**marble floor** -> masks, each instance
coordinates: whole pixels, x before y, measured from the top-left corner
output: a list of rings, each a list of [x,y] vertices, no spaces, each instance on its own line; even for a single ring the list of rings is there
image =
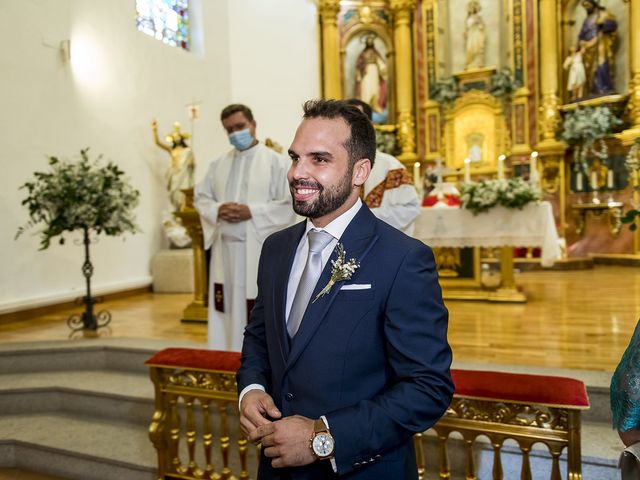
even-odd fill
[[[456,361],[607,371],[613,371],[633,332],[640,312],[640,268],[619,266],[597,266],[593,269],[573,271],[537,271],[518,273],[515,279],[529,296],[526,304],[501,304],[472,301],[446,301],[450,313],[449,338]],[[181,312],[191,299],[190,294],[164,294],[140,293],[135,295],[111,299],[96,307],[108,309],[113,317],[106,335],[125,337],[206,342],[206,324],[180,322]],[[81,307],[66,307],[0,316],[0,342],[21,342],[65,339],[70,334],[65,319],[72,313],[81,311]]]

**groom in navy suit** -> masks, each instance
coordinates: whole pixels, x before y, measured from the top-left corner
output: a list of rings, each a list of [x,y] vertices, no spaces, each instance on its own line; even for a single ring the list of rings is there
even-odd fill
[[[449,371],[452,357],[447,340],[448,313],[443,304],[433,254],[428,247],[377,219],[358,197],[374,162],[376,146],[374,128],[363,113],[342,101],[320,100],[305,103],[303,120],[288,151],[292,161],[288,176],[295,211],[308,220],[270,236],[263,245],[258,272],[258,298],[244,337],[241,367],[237,375],[240,397],[241,427],[252,442],[263,442],[258,479],[418,479],[412,435],[430,428],[443,414],[451,401],[453,386]]]

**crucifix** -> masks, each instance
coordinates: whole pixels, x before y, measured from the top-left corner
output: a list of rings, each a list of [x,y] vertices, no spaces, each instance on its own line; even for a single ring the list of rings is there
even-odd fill
[[[432,171],[437,177],[436,185],[434,189],[437,195],[438,201],[444,200],[444,190],[443,186],[445,182],[443,180],[443,176],[449,174],[454,173],[454,170],[443,166],[442,158],[436,158],[436,165]]]

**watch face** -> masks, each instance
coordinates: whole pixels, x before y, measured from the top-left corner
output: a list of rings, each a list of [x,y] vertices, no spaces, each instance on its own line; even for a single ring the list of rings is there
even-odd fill
[[[313,439],[312,443],[312,447],[314,452],[318,457],[322,458],[330,456],[333,452],[334,448],[334,441],[333,437],[329,434],[325,433],[321,433],[316,435]]]

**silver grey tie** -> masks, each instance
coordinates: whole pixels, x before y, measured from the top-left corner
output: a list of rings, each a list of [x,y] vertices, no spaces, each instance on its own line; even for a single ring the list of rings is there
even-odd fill
[[[322,272],[322,252],[334,237],[325,231],[320,231],[310,230],[308,233],[309,249],[309,253],[306,264],[297,289],[294,298],[287,322],[287,329],[290,337],[293,338],[297,332],[314,289]]]

